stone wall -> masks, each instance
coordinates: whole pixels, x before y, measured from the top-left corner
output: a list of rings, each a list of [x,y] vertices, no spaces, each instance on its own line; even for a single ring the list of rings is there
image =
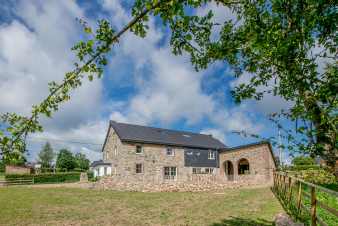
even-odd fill
[[[238,181],[253,181],[258,184],[263,183],[268,183],[272,182],[273,176],[273,172],[276,167],[268,144],[259,144],[231,150],[220,153],[220,176],[227,180],[225,166],[225,161],[231,161],[233,168],[233,180]],[[249,174],[239,175],[238,170],[238,164],[241,159],[246,159],[249,163]]]
[[[184,182],[182,181],[170,182],[166,182],[155,184],[150,182],[148,183],[142,183],[135,181],[121,180],[116,177],[104,177],[94,184],[93,188],[103,190],[129,191],[150,192],[196,192],[215,191],[224,192],[224,189],[232,189],[257,185],[263,185],[252,181],[234,181],[228,182],[216,180],[212,180],[188,181]],[[214,176],[210,178],[216,178]]]
[[[8,174],[30,174],[32,170],[31,168],[22,166],[16,166],[6,165],[5,169],[5,173]]]

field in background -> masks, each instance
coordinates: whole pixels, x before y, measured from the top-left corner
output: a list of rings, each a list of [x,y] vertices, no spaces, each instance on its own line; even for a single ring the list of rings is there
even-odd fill
[[[74,225],[211,225],[215,226],[228,225],[245,225],[252,226],[261,225],[266,226],[271,225],[275,215],[283,211],[278,201],[271,192],[269,188],[259,188],[227,190],[223,193],[149,193],[101,191],[96,190],[73,188],[49,188],[8,187],[0,189],[0,205],[7,208],[0,208],[0,225],[15,225],[23,222],[27,225],[65,225],[69,224]]]

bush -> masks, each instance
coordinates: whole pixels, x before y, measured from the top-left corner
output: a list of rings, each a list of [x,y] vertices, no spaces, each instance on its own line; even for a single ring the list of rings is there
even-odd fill
[[[25,175],[13,174],[9,174],[5,175],[5,179],[8,181],[22,179],[34,179],[34,183],[55,183],[72,182],[76,182],[80,180],[80,173],[78,172],[71,172],[69,173],[58,173],[52,174],[54,173],[49,173],[33,175]]]
[[[301,170],[296,172],[290,173],[308,182],[320,185],[330,184],[334,184],[336,181],[336,179],[334,175],[326,170],[321,169],[319,170]]]
[[[42,173],[53,173],[54,171],[54,169],[50,168],[42,168],[39,170],[36,171],[40,171]]]
[[[293,165],[295,166],[291,166],[290,165],[289,170],[295,171],[308,170],[319,170],[322,168],[318,165]]]
[[[24,180],[33,179],[34,175],[32,174],[5,174],[5,180],[8,181],[17,180],[21,179]]]
[[[88,180],[91,181],[94,179],[94,172],[93,171],[89,171],[87,172]]]
[[[303,165],[313,165],[315,164],[315,160],[312,158],[308,156],[299,156],[294,158],[293,157],[292,164],[292,165],[296,166]]]
[[[67,169],[63,168],[57,168],[55,169],[57,173],[62,172],[67,172]]]

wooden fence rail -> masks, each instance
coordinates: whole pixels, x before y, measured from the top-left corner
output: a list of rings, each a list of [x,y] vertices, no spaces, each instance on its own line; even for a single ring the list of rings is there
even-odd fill
[[[273,188],[275,192],[285,203],[289,205],[293,204],[296,208],[296,210],[300,215],[302,211],[308,212],[311,217],[311,226],[321,225],[322,226],[331,226],[323,221],[317,214],[318,207],[328,212],[337,217],[337,223],[338,221],[338,210],[329,206],[318,200],[317,196],[318,192],[326,193],[333,197],[338,198],[338,192],[333,191],[317,185],[310,183],[298,178],[287,175],[287,173],[279,172],[274,172],[274,186]],[[303,197],[307,197],[309,199],[310,209],[305,205],[305,201]],[[309,188],[310,192],[303,191],[305,186]],[[293,193],[296,193],[296,197],[293,196]],[[294,199],[296,203],[292,203]]]
[[[34,178],[30,179],[16,179],[8,180],[0,181],[0,184],[5,186],[16,185],[21,185],[34,184]]]

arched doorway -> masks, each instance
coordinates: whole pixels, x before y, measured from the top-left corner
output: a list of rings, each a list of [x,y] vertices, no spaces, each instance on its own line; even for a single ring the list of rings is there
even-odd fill
[[[238,162],[238,175],[243,175],[250,174],[250,170],[249,161],[247,159],[243,158],[242,160],[241,158]]]
[[[225,176],[227,179],[228,180],[232,181],[234,178],[234,168],[232,162],[228,160],[229,161],[225,161],[224,164],[224,168]]]

